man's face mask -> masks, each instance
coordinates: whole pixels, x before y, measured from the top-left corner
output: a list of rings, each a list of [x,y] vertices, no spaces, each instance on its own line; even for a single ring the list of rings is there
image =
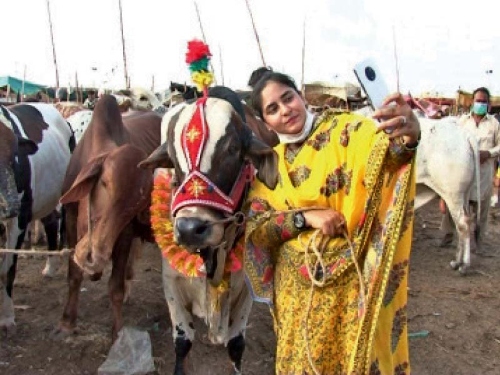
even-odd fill
[[[482,116],[486,114],[487,113],[488,105],[487,103],[481,102],[474,102],[472,108],[472,112],[477,115]]]

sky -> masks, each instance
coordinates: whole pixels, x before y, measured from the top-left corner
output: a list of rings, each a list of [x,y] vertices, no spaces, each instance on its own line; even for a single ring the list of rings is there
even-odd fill
[[[170,81],[192,84],[185,58],[187,42],[193,39],[205,40],[213,54],[211,62],[217,83],[236,89],[245,89],[251,71],[265,64],[292,76],[298,84],[319,81],[335,83],[357,82],[351,68],[359,61],[369,56],[377,62],[391,91],[410,92],[415,95],[427,92],[453,96],[459,88],[468,91],[480,86],[486,86],[495,94],[500,94],[500,51],[495,42],[500,40],[500,29],[494,0],[485,0],[476,4],[445,0],[421,0],[417,2],[401,0],[215,0],[121,0],[126,62],[131,85],[152,88],[157,91],[167,88]],[[77,77],[80,85],[102,87],[121,88],[125,86],[123,53],[120,24],[119,0],[14,0],[2,3],[2,52],[0,58],[0,76],[11,75],[38,83],[55,86],[56,78],[47,5],[49,1],[53,29],[55,54],[61,86],[75,86]],[[250,6],[262,51],[262,60],[246,1]]]

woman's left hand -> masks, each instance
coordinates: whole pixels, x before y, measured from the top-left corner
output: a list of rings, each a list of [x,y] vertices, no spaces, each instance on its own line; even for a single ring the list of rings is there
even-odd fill
[[[418,120],[410,106],[406,102],[401,93],[394,93],[385,98],[383,106],[374,112],[373,117],[381,121],[378,125],[378,132],[384,130],[388,133],[389,138],[395,138],[402,137],[404,144],[410,144],[417,143],[419,139],[420,129],[420,125]]]

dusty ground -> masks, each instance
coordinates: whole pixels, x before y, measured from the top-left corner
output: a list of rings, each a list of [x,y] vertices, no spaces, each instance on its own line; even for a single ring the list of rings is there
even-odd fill
[[[500,374],[500,295],[498,291],[500,284],[500,252],[498,248],[500,230],[500,220],[492,217],[485,248],[493,257],[472,256],[473,270],[469,276],[462,277],[447,266],[454,253],[454,248],[439,249],[435,246],[439,238],[438,226],[440,217],[436,204],[422,210],[416,220],[412,259],[409,296],[410,342],[412,373],[419,375],[443,375]],[[95,374],[107,356],[110,346],[110,313],[106,289],[106,278],[99,282],[84,281],[79,314],[79,333],[63,341],[52,341],[48,337],[60,316],[67,291],[65,279],[66,267],[62,267],[54,280],[44,280],[41,274],[44,259],[25,256],[20,259],[15,288],[15,299],[18,329],[15,338],[3,338],[0,345],[0,374],[11,375],[54,374]],[[152,248],[147,248],[137,265],[137,272],[132,301],[124,310],[126,325],[138,327],[150,333],[157,374],[172,374],[174,355],[169,318],[161,287],[159,253]],[[243,365],[245,374],[265,375],[273,373],[273,350],[275,342],[271,319],[265,306],[256,303],[253,309],[247,334],[248,340]],[[198,324],[199,334],[190,355],[190,369],[193,374],[228,374],[228,359],[224,348],[208,345],[204,339],[202,325]]]

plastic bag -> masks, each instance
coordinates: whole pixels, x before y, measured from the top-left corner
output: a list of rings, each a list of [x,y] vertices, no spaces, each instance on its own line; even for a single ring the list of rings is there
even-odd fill
[[[105,361],[98,369],[98,375],[141,375],[154,372],[155,368],[152,356],[152,351],[150,338],[148,332],[129,327],[123,327],[118,334],[118,338],[113,344]]]

